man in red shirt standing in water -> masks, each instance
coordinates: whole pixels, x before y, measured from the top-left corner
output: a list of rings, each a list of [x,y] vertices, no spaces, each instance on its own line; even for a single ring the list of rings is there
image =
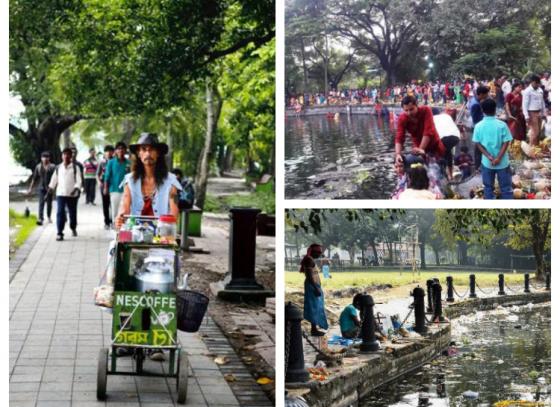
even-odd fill
[[[431,155],[436,157],[439,161],[446,155],[446,149],[439,136],[434,123],[432,111],[429,106],[418,106],[415,96],[407,96],[402,99],[401,104],[403,111],[398,120],[397,132],[395,138],[395,161],[400,164],[403,160],[402,152],[406,133],[410,134],[413,146],[412,151],[412,155],[419,156]],[[421,161],[411,156],[406,156],[407,166],[414,162]]]

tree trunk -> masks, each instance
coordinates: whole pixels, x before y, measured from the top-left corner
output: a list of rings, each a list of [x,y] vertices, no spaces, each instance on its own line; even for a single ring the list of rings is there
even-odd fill
[[[195,184],[196,193],[196,204],[202,209],[204,208],[209,170],[209,165],[212,152],[212,143],[213,137],[216,131],[217,124],[221,111],[222,102],[211,80],[207,78],[206,85],[207,124],[205,141],[203,149],[200,154]],[[216,96],[218,100],[215,101]]]
[[[462,241],[458,241],[457,244],[457,256],[458,264],[461,265],[467,265],[468,263],[468,255],[467,248],[468,250],[468,245],[466,242]]]
[[[423,270],[424,270],[428,267],[426,267],[425,254],[425,243],[421,243],[419,244],[420,250],[420,256],[421,264],[420,268]]]
[[[300,38],[300,46],[302,58],[303,78],[303,93],[305,94],[307,93],[308,85],[308,70],[306,64],[306,59],[305,48],[303,38]]]
[[[167,142],[169,150],[166,159],[167,164],[169,169],[173,169],[173,138],[171,128],[171,120],[170,118],[166,120],[167,124],[166,134]]]
[[[440,262],[439,251],[434,249],[434,252],[436,260],[436,265],[439,266],[440,264]]]
[[[72,148],[71,133],[69,129],[65,129],[62,134],[63,140],[63,148]]]
[[[325,31],[325,46],[324,67],[324,79],[325,93],[326,103],[328,106],[329,102],[329,97],[328,99],[329,93],[328,74],[329,54],[328,35]]]
[[[122,141],[128,146],[132,143],[132,137],[134,133],[135,129],[135,126],[134,121],[128,118],[125,118],[122,123],[124,136]]]
[[[355,249],[352,247],[348,249],[348,251],[350,259],[350,264],[353,265],[354,265],[355,257]]]
[[[233,159],[234,157],[233,152],[233,148],[231,147],[226,145],[226,151],[224,159],[223,171],[225,172],[229,172],[232,170],[233,164]]]

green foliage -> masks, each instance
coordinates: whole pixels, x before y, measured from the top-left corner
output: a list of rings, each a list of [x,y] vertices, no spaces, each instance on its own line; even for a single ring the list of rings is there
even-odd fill
[[[229,212],[229,209],[236,207],[247,207],[261,209],[262,213],[273,215],[275,214],[275,194],[268,192],[254,192],[250,194],[237,194],[221,197],[216,197],[210,194],[206,196],[205,207],[205,211],[217,213],[225,213]]]
[[[453,277],[455,287],[468,287],[469,283],[469,276],[473,271],[443,271],[417,272],[413,274],[409,271],[395,270],[389,270],[385,269],[382,271],[377,270],[354,272],[331,272],[331,279],[323,280],[323,288],[327,290],[336,290],[351,287],[366,287],[374,285],[389,284],[393,287],[399,287],[414,284],[424,284],[426,280],[435,277],[444,282],[448,275]],[[286,287],[290,288],[301,289],[305,278],[304,273],[294,272],[285,272],[285,279]],[[477,283],[482,287],[497,287],[498,273],[480,273],[475,275]],[[505,283],[511,286],[521,284],[524,278],[522,274],[505,274]]]
[[[10,231],[10,246],[17,248],[21,246],[26,240],[36,227],[37,216],[31,215],[27,218],[22,214],[18,213],[12,209],[9,209],[9,223],[10,229],[15,229],[16,231],[13,235]]]

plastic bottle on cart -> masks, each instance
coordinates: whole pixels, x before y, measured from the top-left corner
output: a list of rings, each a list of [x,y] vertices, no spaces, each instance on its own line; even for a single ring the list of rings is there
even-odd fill
[[[175,242],[176,238],[177,230],[176,221],[176,217],[172,215],[160,215],[157,226],[157,234],[160,238],[162,243],[171,243]]]

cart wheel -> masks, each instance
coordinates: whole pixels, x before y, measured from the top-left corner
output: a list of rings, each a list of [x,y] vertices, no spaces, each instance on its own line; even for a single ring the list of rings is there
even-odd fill
[[[98,362],[97,377],[97,399],[101,401],[106,399],[107,378],[108,358],[109,353],[107,348],[102,348],[99,352]]]
[[[179,354],[178,368],[177,379],[177,394],[178,392],[177,400],[179,404],[185,404],[187,396],[188,378],[188,369],[189,365],[188,360],[185,354]]]

